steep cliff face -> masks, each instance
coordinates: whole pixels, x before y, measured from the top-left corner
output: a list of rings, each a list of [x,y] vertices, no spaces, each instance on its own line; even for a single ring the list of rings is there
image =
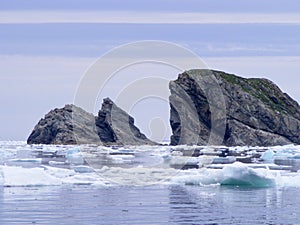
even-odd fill
[[[147,144],[156,144],[145,137],[134,124],[134,119],[125,112],[119,108],[108,98],[103,101],[101,109],[96,117],[80,108],[73,105],[67,105],[60,109],[51,110],[44,118],[39,121],[30,135],[27,141],[28,144],[90,144],[121,145],[140,144],[138,145]]]
[[[184,144],[195,144],[204,145],[208,143],[211,136],[212,126],[214,135],[226,145],[230,146],[243,145],[259,146],[276,145],[281,145],[291,143],[295,143],[300,144],[300,108],[297,102],[284,93],[273,83],[266,79],[247,79],[230,74],[218,71],[206,70],[190,70],[179,75],[177,80],[170,82],[170,87],[171,93],[170,100],[171,110],[170,122],[173,133],[171,140],[171,145]],[[214,94],[214,89],[219,90],[219,93]],[[214,118],[212,119],[212,112],[214,112]],[[224,107],[222,107],[222,101],[223,99]]]
[[[114,142],[122,144],[133,145],[151,145],[156,144],[148,139],[145,135],[141,133],[139,129],[134,125],[134,118],[129,115],[115,104],[113,101],[106,97],[103,102],[102,107],[97,116],[96,119],[97,132],[102,142],[110,142],[114,143]]]

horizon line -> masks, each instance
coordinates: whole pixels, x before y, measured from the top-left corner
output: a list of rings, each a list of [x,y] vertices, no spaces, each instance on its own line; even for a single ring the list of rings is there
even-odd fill
[[[281,24],[300,25],[300,15],[296,13],[211,13],[177,12],[147,12],[125,11],[81,11],[75,10],[71,11],[65,10],[7,10],[3,11],[0,11],[0,24],[60,24],[69,23],[74,24],[78,23],[89,24],[225,24]]]

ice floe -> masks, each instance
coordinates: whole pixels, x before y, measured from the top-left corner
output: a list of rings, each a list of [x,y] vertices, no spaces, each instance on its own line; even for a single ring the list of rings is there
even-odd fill
[[[121,146],[106,147],[85,145],[81,146],[39,145],[28,145],[23,142],[0,142],[0,186],[33,186],[66,185],[149,185],[157,184],[171,185],[223,185],[257,187],[300,187],[300,146],[293,145],[268,147],[251,147],[245,146],[239,147],[209,146]]]

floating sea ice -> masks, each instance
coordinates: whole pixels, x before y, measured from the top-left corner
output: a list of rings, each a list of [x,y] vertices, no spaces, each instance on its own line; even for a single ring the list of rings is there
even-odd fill
[[[265,151],[261,157],[261,158],[264,162],[273,163],[274,159],[274,156],[275,154],[273,150],[269,150]]]
[[[109,158],[115,163],[120,163],[118,164],[127,163],[133,162],[131,161],[136,157],[133,155],[109,155]]]
[[[208,169],[204,168],[197,170],[180,171],[177,175],[172,178],[172,183],[191,185],[219,185],[242,186],[253,187],[257,188],[266,187],[272,187],[276,185],[276,177],[272,174],[266,169],[253,169],[244,164],[239,162],[234,163],[226,166],[222,169]]]
[[[250,147],[248,146],[238,146],[234,147],[229,147],[229,151],[232,152],[238,153],[242,153],[246,152],[250,150]]]
[[[121,148],[119,149],[118,149],[117,153],[128,155],[134,155],[135,151],[131,149]]]
[[[176,151],[172,151],[171,155],[174,156],[183,156],[183,153],[180,151],[174,150]]]
[[[196,157],[191,157],[177,156],[173,156],[170,161],[170,166],[176,166],[193,165],[198,165],[200,161],[200,158]]]
[[[226,157],[214,157],[212,163],[213,164],[227,164],[234,163],[236,161],[236,157],[232,156],[228,156]]]
[[[196,169],[184,171],[180,171],[176,176],[172,177],[171,182],[176,184],[195,185],[210,185],[208,186],[215,185],[219,185],[222,179],[222,171],[220,170],[215,170],[203,168],[199,170]]]
[[[268,170],[264,169],[253,169],[242,163],[238,162],[235,163],[230,165],[225,166],[222,170],[223,176],[221,183],[221,185],[245,186],[254,187],[271,187],[275,186],[276,182],[275,183],[275,178]]]
[[[205,167],[211,164],[212,164],[213,160],[214,160],[214,156],[209,156],[203,155],[198,157],[199,161],[198,165],[201,169],[201,167]]]
[[[141,166],[130,168],[107,167],[105,166],[99,170],[97,170],[97,174],[98,174],[107,182],[117,185],[125,185],[136,186],[145,185],[166,184],[174,176],[180,171],[170,168],[146,168]]]
[[[44,168],[27,168],[11,166],[0,166],[1,185],[4,186],[43,186],[56,185],[60,185],[62,184],[61,180],[54,177],[45,172]]]
[[[90,173],[94,172],[94,169],[88,166],[84,166],[83,165],[79,166],[74,166],[73,169],[75,172],[80,173]]]
[[[276,181],[277,181],[277,185],[280,187],[300,187],[300,172],[296,173],[290,173],[286,174],[283,176],[278,177]]]
[[[53,166],[58,165],[63,165],[67,164],[63,161],[49,161],[48,164]]]
[[[35,163],[39,164],[43,161],[42,160],[41,158],[24,158],[20,159],[13,159],[9,160],[10,162],[19,163]]]
[[[294,155],[293,158],[294,159],[300,159],[300,154],[298,153]]]
[[[49,166],[45,166],[45,172],[50,175],[60,180],[61,180],[62,184],[65,185],[99,185],[101,186],[109,184],[103,180],[97,173],[92,172],[88,172],[84,173],[83,170],[87,171],[89,167],[85,166],[76,166],[71,169],[58,168]]]
[[[84,163],[84,160],[81,152],[79,148],[75,148],[67,150],[66,156],[67,160],[68,163],[72,164],[79,165]]]

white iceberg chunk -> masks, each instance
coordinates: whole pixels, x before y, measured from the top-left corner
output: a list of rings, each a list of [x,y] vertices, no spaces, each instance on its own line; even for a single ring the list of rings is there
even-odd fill
[[[238,162],[234,163],[235,164],[225,166],[222,171],[223,175],[222,182],[221,180],[221,185],[245,186],[254,187],[271,187],[275,186],[276,182],[275,181],[275,177],[268,172],[268,170],[264,169],[257,169],[255,170],[242,163]]]
[[[273,163],[274,159],[274,156],[275,154],[273,150],[269,150],[265,151],[262,155],[261,158],[264,162]]]
[[[60,185],[62,184],[61,180],[54,177],[45,172],[44,168],[27,168],[11,166],[1,166],[0,169],[0,173],[2,178],[1,181],[3,186],[39,186]]]
[[[68,163],[72,164],[79,165],[84,163],[84,159],[81,152],[80,148],[73,148],[68,150],[67,151],[66,155],[67,161]]]

